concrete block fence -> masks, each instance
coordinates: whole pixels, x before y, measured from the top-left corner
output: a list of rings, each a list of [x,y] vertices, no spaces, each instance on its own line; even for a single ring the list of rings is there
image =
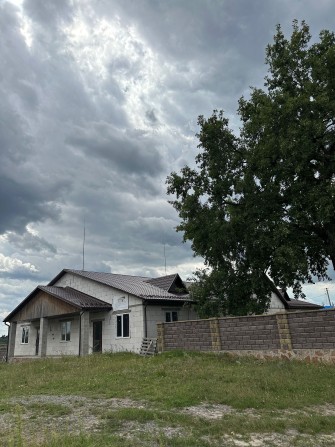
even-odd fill
[[[273,358],[298,359],[309,361],[335,363],[335,310],[321,310],[319,311],[308,311],[239,317],[227,317],[165,323],[158,323],[158,351],[161,352],[179,349],[199,351],[225,352],[237,355],[250,355],[263,359]]]

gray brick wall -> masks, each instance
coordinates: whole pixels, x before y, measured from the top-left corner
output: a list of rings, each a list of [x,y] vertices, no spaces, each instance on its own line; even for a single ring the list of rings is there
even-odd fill
[[[202,351],[231,351],[241,352],[246,351],[269,352],[281,351],[292,352],[298,350],[333,350],[329,355],[335,358],[335,310],[321,311],[308,311],[245,317],[229,317],[214,319],[166,323],[161,323],[161,342],[162,350],[180,349]]]
[[[293,313],[288,315],[289,328],[291,336],[292,346],[293,349],[335,349],[335,313],[332,309],[327,311]]]
[[[187,350],[208,351],[212,350],[212,345],[210,325],[210,320],[193,320],[195,321],[176,322],[164,324],[164,350],[182,349]]]
[[[277,324],[276,317],[272,315],[270,316],[258,316],[234,318],[228,318],[220,319],[221,349],[224,350],[239,350],[280,349],[280,339]]]

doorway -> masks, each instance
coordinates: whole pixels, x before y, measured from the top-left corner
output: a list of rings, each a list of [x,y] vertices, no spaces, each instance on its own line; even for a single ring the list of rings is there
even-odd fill
[[[93,353],[103,352],[102,351],[102,321],[94,321],[93,324]]]

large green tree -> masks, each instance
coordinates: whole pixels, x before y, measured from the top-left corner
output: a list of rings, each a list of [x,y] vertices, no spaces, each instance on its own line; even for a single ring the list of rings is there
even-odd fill
[[[301,284],[327,278],[327,269],[331,262],[335,269],[335,37],[333,32],[321,31],[318,42],[312,44],[308,24],[294,21],[292,35],[288,41],[278,25],[273,43],[266,48],[266,60],[268,71],[263,89],[251,89],[250,98],[240,98],[238,110],[241,126],[239,135],[234,135],[223,112],[215,111],[209,119],[199,116],[199,147],[195,168],[185,166],[180,173],[173,172],[167,179],[168,193],[175,196],[171,202],[179,214],[181,222],[177,229],[184,232],[184,240],[191,240],[194,253],[203,257],[210,270],[196,272],[198,287],[193,291],[203,315],[230,314],[244,314],[266,310],[273,287],[293,287],[296,297],[301,293]]]

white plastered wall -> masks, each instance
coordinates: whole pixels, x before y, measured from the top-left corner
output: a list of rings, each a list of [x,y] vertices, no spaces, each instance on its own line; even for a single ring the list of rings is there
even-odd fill
[[[120,352],[122,351],[139,352],[144,334],[143,331],[143,309],[142,302],[134,304],[129,304],[128,309],[99,313],[91,313],[90,318],[89,349],[89,353],[92,353],[93,331],[93,321],[102,321],[102,348],[103,352]],[[122,337],[117,337],[117,316],[125,313],[129,314],[129,337],[124,338]],[[130,302],[134,301],[130,297]]]
[[[272,292],[271,295],[270,305],[266,313],[268,314],[272,314],[281,312],[285,311],[285,307],[281,300],[280,300],[276,294]]]
[[[92,280],[75,275],[67,271],[54,285],[60,287],[71,287],[82,292],[109,303],[113,306],[113,310],[109,312],[94,313],[90,312],[89,352],[92,353],[93,337],[93,321],[102,320],[102,348],[103,352],[115,352],[124,351],[139,352],[144,334],[144,326],[143,301],[136,297],[106,285],[100,284]],[[117,316],[125,313],[129,313],[129,337],[125,338],[119,337],[118,339],[116,329]]]
[[[18,322],[16,327],[15,348],[14,352],[16,356],[25,356],[23,357],[35,356],[36,346],[37,327],[35,322]],[[28,343],[22,343],[22,328],[24,327],[30,328],[29,329]]]
[[[47,342],[47,346],[46,355],[49,356],[74,355],[79,355],[79,319],[78,315],[73,317],[65,318],[58,319],[58,318],[49,319],[48,323]],[[61,325],[63,321],[71,321],[71,336],[69,341],[61,341]]]
[[[183,306],[183,303],[179,306],[170,306],[166,304],[160,305],[148,305],[146,310],[147,318],[147,338],[157,338],[157,323],[165,322],[165,315],[167,311],[178,311],[178,321],[189,320],[194,320],[199,318],[196,313],[190,306]]]

